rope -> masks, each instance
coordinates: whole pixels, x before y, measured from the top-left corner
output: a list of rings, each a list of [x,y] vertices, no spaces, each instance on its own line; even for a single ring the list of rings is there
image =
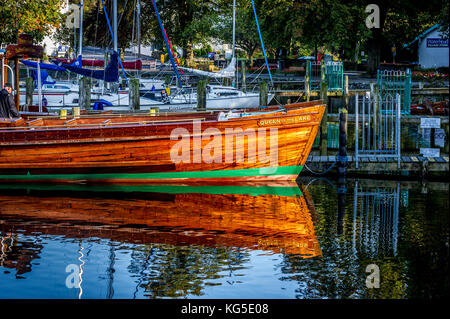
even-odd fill
[[[153,7],[154,7],[157,18],[158,21],[161,29],[166,46],[171,62],[173,68],[176,74],[181,90],[183,87],[183,86],[177,69],[175,63],[172,53],[170,50],[167,37],[165,35],[165,31],[156,5],[155,0],[152,0]]]
[[[253,12],[254,10],[255,19],[259,35],[261,43],[262,49],[264,56],[268,72],[272,85],[273,87],[273,81],[270,69],[267,58],[265,48],[264,46],[262,37],[259,24],[255,7],[254,2],[255,1],[251,0],[252,2]]]
[[[323,175],[330,171],[334,166],[337,162],[337,160],[335,160],[335,162],[328,168],[324,171],[322,172],[315,172],[310,169],[306,164],[306,162],[304,166],[307,170],[316,175]]]

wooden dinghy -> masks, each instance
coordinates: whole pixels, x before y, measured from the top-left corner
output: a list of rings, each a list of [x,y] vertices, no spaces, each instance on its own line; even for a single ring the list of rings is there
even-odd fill
[[[232,113],[212,112],[149,115],[129,114],[124,115],[104,114],[65,119],[46,117],[13,120],[0,118],[0,181],[44,181],[61,182],[86,181],[107,183],[130,182],[140,182],[223,181],[292,180],[298,176],[307,158],[318,130],[325,106],[318,101],[269,108],[251,113],[244,111]]]
[[[118,241],[140,244],[163,243],[177,246],[194,245],[237,247],[274,253],[298,254],[305,258],[320,256],[321,252],[314,228],[314,208],[307,190],[299,188],[297,184],[289,182],[279,182],[274,186],[255,182],[252,186],[237,184],[228,186],[208,184],[194,185],[92,185],[33,185],[17,184],[12,186],[6,184],[0,185],[0,202],[1,210],[0,234],[10,234],[19,231],[28,234],[62,235],[69,238],[103,238]]]

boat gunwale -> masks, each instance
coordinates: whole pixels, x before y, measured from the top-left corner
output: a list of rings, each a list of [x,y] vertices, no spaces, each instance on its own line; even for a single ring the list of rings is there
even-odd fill
[[[297,112],[300,110],[304,110],[306,108],[299,108],[295,109],[281,110],[275,113],[269,112],[242,117],[232,118],[225,121],[211,120],[204,118],[179,119],[167,120],[140,121],[108,124],[103,121],[102,123],[76,124],[66,125],[70,123],[59,125],[44,125],[30,124],[35,121],[23,123],[28,126],[20,126],[0,127],[0,133],[21,132],[35,132],[81,130],[87,129],[96,130],[106,128],[112,128],[160,126],[180,125],[181,124],[190,124],[196,121],[200,121],[205,124],[216,123],[230,123],[254,121],[262,118],[265,119],[275,119],[303,115],[303,116],[320,114],[320,111],[312,112]],[[310,108],[320,107],[322,105],[315,105]],[[272,116],[267,116],[261,117],[261,115],[274,115]],[[295,123],[298,124],[310,124],[308,123]],[[69,119],[73,121],[77,119]],[[104,117],[109,119],[108,116]]]

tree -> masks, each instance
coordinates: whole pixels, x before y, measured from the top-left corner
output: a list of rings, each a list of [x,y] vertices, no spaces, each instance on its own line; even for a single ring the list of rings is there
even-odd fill
[[[237,1],[235,39],[236,48],[244,50],[251,62],[251,67],[255,50],[260,47],[260,42],[250,1]],[[232,16],[233,14],[231,5],[226,6],[224,3],[220,16],[218,17],[218,21],[211,31],[214,38],[222,41],[226,43],[232,43]],[[231,4],[229,0],[227,4]]]
[[[156,2],[161,19],[167,34],[173,46],[178,46],[182,48],[188,65],[192,64],[193,60],[193,53],[192,49],[194,44],[206,44],[211,38],[210,30],[217,21],[221,0],[206,0],[202,1],[194,0],[160,0]],[[143,35],[144,40],[160,43],[164,49],[162,33],[158,23],[153,5],[151,0],[146,0],[142,7],[142,18],[143,30],[147,30]]]
[[[0,0],[0,44],[16,43],[18,34],[23,32],[31,34],[36,42],[42,41],[44,37],[51,34],[54,29],[59,27],[63,21],[63,16],[60,12],[65,3],[65,0],[18,0],[14,1],[4,0]]]

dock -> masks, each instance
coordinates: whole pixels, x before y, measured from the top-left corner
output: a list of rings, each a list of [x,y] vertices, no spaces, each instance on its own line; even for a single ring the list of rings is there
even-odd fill
[[[412,156],[401,156],[400,161],[400,168],[398,168],[398,163],[397,158],[381,157],[359,157],[359,167],[356,169],[356,163],[355,156],[349,155],[346,159],[342,159],[346,162],[347,172],[347,176],[381,176],[392,175],[398,177],[407,177],[448,179],[449,171],[449,156],[434,157]],[[302,173],[309,175],[333,175],[337,174],[338,156],[320,156],[310,155],[307,159],[306,166]]]

